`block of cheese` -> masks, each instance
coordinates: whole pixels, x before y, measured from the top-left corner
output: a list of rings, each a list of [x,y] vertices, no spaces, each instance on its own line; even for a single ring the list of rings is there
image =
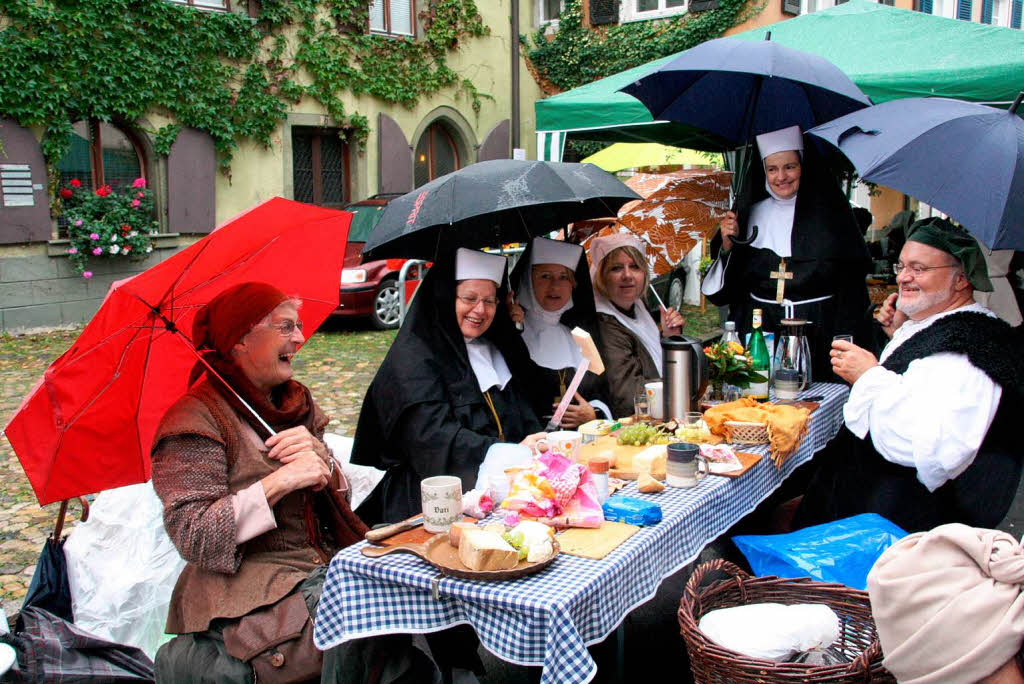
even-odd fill
[[[664,470],[664,464],[667,460],[667,450],[665,445],[653,445],[634,456],[632,467],[635,471],[651,473]]]
[[[493,532],[475,529],[463,529],[458,550],[459,560],[468,568],[476,571],[505,570],[513,568],[518,564],[519,556],[518,551],[510,545],[500,536]]]
[[[582,355],[589,360],[589,365],[588,370],[599,376],[604,372],[605,368],[602,360],[591,335],[585,330],[576,326],[571,332],[572,337],[579,347]]]

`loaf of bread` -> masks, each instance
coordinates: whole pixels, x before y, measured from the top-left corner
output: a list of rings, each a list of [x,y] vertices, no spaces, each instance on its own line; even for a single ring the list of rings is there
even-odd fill
[[[475,523],[467,522],[455,522],[450,527],[448,535],[450,544],[458,549],[460,545],[463,531],[467,529],[476,529],[477,527]]]
[[[458,549],[459,560],[468,568],[477,571],[503,570],[512,569],[518,564],[519,558],[518,551],[510,545],[500,536],[493,532],[475,528],[471,529],[463,529]]]

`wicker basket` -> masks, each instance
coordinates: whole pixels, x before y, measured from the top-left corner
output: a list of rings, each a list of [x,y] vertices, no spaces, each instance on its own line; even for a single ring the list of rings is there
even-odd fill
[[[700,565],[687,582],[678,612],[678,619],[688,652],[694,679],[696,683],[776,682],[896,682],[891,674],[881,666],[882,657],[867,593],[838,584],[824,583],[805,578],[753,577],[727,561],[719,559]],[[828,605],[840,618],[841,638],[834,646],[852,661],[844,664],[826,666],[798,663],[782,663],[746,656],[727,649],[708,639],[698,628],[699,619],[710,610],[763,602],[773,602],[785,604],[818,603]],[[719,570],[732,577],[701,587],[702,582],[708,574]]]
[[[769,443],[767,425],[763,423],[732,421],[724,421],[727,441],[730,443],[747,444],[762,444]]]

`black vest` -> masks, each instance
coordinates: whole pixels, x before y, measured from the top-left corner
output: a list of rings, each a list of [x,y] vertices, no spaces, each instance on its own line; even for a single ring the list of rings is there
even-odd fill
[[[1001,320],[976,312],[964,312],[946,316],[904,342],[882,365],[893,372],[903,373],[914,360],[945,352],[961,353],[1003,389],[1000,403],[990,428],[974,460],[965,471],[933,492],[920,483],[915,469],[888,462],[874,447],[869,434],[862,440],[844,427],[830,445],[803,503],[798,520],[801,525],[820,523],[865,512],[881,514],[910,532],[923,531],[945,523],[958,522],[979,527],[994,528],[1003,520],[1016,494],[1023,462],[1019,439],[1015,439],[1014,420],[1021,420],[1015,415],[1023,404],[1024,362],[1021,358],[1020,328],[1014,329]],[[972,397],[959,397],[964,403],[971,403]]]

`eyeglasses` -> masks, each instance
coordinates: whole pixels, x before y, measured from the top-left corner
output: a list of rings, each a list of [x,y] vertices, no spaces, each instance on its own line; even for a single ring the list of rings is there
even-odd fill
[[[290,337],[297,328],[301,333],[304,326],[302,321],[285,320],[277,324],[270,324],[270,326],[278,331],[281,336],[286,337]]]
[[[951,264],[940,266],[924,266],[917,264],[904,265],[901,263],[895,263],[892,267],[894,275],[900,275],[905,269],[910,271],[914,277],[918,277],[931,270],[956,267],[958,264]]]
[[[481,298],[475,295],[466,296],[456,295],[458,299],[471,308],[475,308],[481,301],[486,309],[494,309],[497,305],[497,300],[494,298]]]

